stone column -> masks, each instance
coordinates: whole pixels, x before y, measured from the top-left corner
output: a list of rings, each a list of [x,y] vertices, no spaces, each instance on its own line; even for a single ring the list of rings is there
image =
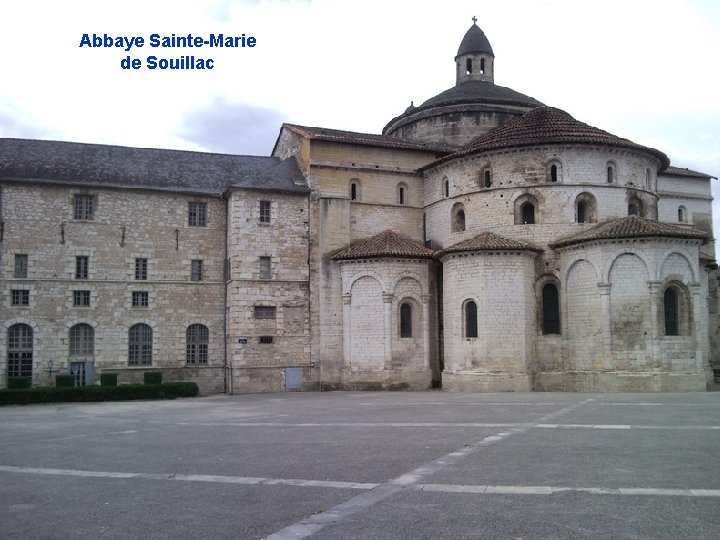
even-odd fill
[[[650,348],[651,361],[653,365],[659,360],[660,356],[659,346],[660,342],[660,338],[663,331],[659,327],[658,304],[661,282],[657,281],[647,281],[648,285],[650,297],[650,312],[651,316],[650,325],[651,329],[650,342]]]
[[[392,308],[393,294],[389,293],[383,293],[384,313],[384,336],[385,354],[384,359],[385,369],[392,369]]]
[[[352,368],[351,361],[352,354],[351,333],[351,299],[352,297],[350,293],[342,295],[343,309],[343,351],[344,367],[350,369]]]
[[[615,366],[613,361],[612,352],[611,314],[610,309],[610,298],[611,284],[607,283],[599,283],[598,286],[600,290],[601,300],[602,334],[602,338],[604,353],[603,369],[607,371],[613,370]]]
[[[430,335],[430,305],[431,295],[422,295],[423,335],[424,369],[430,369],[430,352],[431,348]]]
[[[692,305],[693,323],[691,331],[695,337],[696,365],[698,370],[702,370],[707,362],[706,358],[708,343],[708,337],[705,326],[701,324],[702,309],[700,297],[701,289],[701,285],[699,282],[689,283]]]

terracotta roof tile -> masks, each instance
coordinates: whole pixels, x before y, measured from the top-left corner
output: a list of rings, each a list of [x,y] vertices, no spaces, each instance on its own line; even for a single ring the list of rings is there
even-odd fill
[[[483,233],[471,239],[462,241],[451,246],[436,253],[437,258],[450,253],[478,251],[512,251],[519,250],[542,251],[542,249],[523,241],[509,239],[499,236],[491,232],[483,232]]]
[[[597,226],[579,233],[559,240],[550,244],[550,247],[555,248],[567,246],[595,240],[607,240],[631,238],[645,238],[652,237],[696,239],[705,241],[708,237],[707,233],[694,229],[690,229],[634,216],[629,216],[625,218],[612,219]]]
[[[656,149],[648,148],[578,121],[566,112],[552,107],[538,107],[521,116],[511,120],[475,139],[454,153],[437,160],[433,165],[452,159],[479,152],[498,149],[535,146],[547,144],[585,144],[635,149],[647,152],[660,159],[663,169],[670,164],[666,155]]]
[[[387,148],[393,148],[425,151],[445,154],[453,150],[451,147],[435,144],[429,144],[411,141],[400,138],[384,135],[363,133],[325,128],[295,125],[285,123],[283,126],[309,139],[350,144],[362,145]]]
[[[381,233],[372,237],[355,243],[335,254],[332,258],[334,260],[343,260],[382,257],[419,258],[433,258],[433,251],[421,244],[390,230],[386,230]]]

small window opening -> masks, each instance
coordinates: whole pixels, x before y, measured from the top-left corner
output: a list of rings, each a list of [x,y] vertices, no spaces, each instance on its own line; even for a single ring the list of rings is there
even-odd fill
[[[686,222],[687,220],[687,215],[686,210],[684,206],[680,206],[678,209],[678,221],[682,223]]]
[[[579,201],[577,208],[577,223],[587,223],[587,203],[584,201]]]
[[[445,198],[449,197],[449,181],[447,180],[445,180],[444,185],[444,196]]]
[[[473,301],[468,301],[465,305],[465,338],[477,338],[478,336],[477,307],[476,303]]]
[[[491,171],[488,169],[484,171],[484,188],[488,188],[492,186],[492,178]]]
[[[480,60],[480,73],[483,74],[484,74],[485,70],[485,60],[486,59],[482,58]]]
[[[665,335],[670,335],[675,336],[679,335],[678,312],[678,290],[674,287],[669,287],[665,290],[664,297]]]
[[[472,59],[468,58],[467,60],[466,58],[466,75],[470,75],[472,72]]]
[[[607,169],[607,183],[613,183],[615,179],[614,176],[614,170],[612,166],[608,166]]]
[[[400,309],[400,338],[408,338],[412,337],[412,307],[408,302],[401,304]]]
[[[351,201],[356,201],[357,199],[357,185],[356,183],[352,183],[351,186],[351,191],[350,195]]]
[[[522,224],[535,224],[535,209],[534,205],[530,202],[525,202],[521,207],[521,218]]]
[[[551,168],[551,181],[553,182],[557,182],[558,178],[558,170],[556,165],[552,165]]]
[[[542,330],[544,335],[553,334],[560,334],[560,321],[559,298],[557,287],[551,283],[547,283],[542,290],[542,301],[543,325]]]
[[[259,339],[259,343],[262,344],[272,344],[274,340],[274,336],[260,336]]]
[[[398,191],[398,201],[400,205],[404,205],[405,203],[405,189],[404,187],[400,187]]]

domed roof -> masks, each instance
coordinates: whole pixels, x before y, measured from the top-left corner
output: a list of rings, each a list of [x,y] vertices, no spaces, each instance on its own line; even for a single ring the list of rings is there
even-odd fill
[[[509,88],[496,85],[488,81],[480,81],[475,80],[463,82],[425,101],[419,108],[429,107],[459,103],[477,102],[496,103],[534,107],[540,107],[544,105],[537,100]]]
[[[462,41],[458,50],[457,56],[459,56],[470,53],[486,53],[494,56],[492,48],[487,38],[482,30],[474,23],[466,33]]]
[[[668,157],[658,150],[642,146],[626,139],[618,137],[600,129],[578,121],[565,111],[551,107],[538,107],[500,126],[477,138],[454,153],[437,161],[443,161],[482,151],[504,148],[535,146],[546,144],[582,144],[620,147],[641,150],[651,153],[661,161],[663,169],[669,165]]]

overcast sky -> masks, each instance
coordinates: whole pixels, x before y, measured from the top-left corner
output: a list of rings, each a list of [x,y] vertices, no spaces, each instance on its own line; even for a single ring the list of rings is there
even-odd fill
[[[716,0],[559,0],[447,1],[351,0],[285,1],[26,0],[4,4],[0,13],[0,136],[50,139],[260,155],[269,155],[282,122],[377,133],[413,101],[417,105],[455,84],[454,57],[461,40],[476,15],[495,52],[495,82],[565,110],[579,120],[665,152],[674,164],[720,177],[720,3]],[[152,33],[204,36],[215,34],[255,36],[257,46],[243,49],[152,49],[147,42]],[[212,71],[122,70],[119,62],[128,55],[145,63],[148,56],[175,58],[188,54],[215,60]],[[139,49],[79,47],[84,33],[127,37],[142,36],[147,44]]]

